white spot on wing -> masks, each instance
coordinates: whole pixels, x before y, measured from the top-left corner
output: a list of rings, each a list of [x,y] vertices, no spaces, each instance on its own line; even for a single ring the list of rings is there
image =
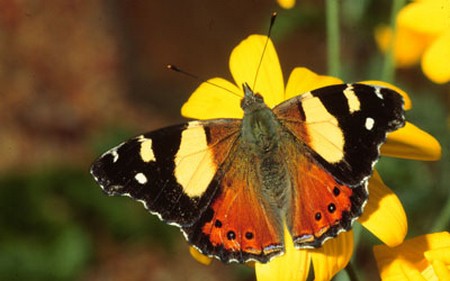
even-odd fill
[[[148,181],[146,176],[142,173],[137,173],[135,176],[135,180],[140,184],[146,184],[147,182]]]
[[[116,149],[113,149],[113,151],[112,149],[110,153],[113,157],[113,163],[116,163],[119,158],[119,154],[118,154]]]
[[[146,138],[144,136],[140,136],[136,139],[141,143],[140,151],[140,155],[143,161],[146,162],[156,161],[155,155],[154,155],[152,147],[152,139]]]
[[[117,151],[124,143],[124,142],[111,149],[105,152],[101,157],[102,158],[107,155],[111,155],[113,158],[113,163],[116,163],[119,158],[119,155]]]
[[[367,119],[366,117],[365,124],[365,128],[368,130],[372,130],[374,126],[375,122],[373,118],[368,117]]]
[[[383,97],[381,93],[381,87],[378,87],[376,86],[374,87],[376,96],[380,99],[383,99]]]
[[[347,100],[348,105],[350,113],[352,113],[360,110],[360,103],[359,99],[356,95],[353,89],[353,85],[351,84],[347,84],[347,87],[343,92]]]

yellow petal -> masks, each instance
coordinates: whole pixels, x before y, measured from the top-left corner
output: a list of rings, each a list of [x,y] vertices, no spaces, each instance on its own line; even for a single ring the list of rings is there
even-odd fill
[[[450,247],[450,233],[446,231],[441,231],[443,232],[437,232],[429,234],[422,236],[423,238],[421,239],[425,239],[425,243],[429,249],[439,249],[447,247]],[[442,256],[437,253],[439,252],[435,252],[434,255],[436,255],[435,258],[440,257],[438,258],[446,257],[448,256]],[[434,257],[433,256],[432,252],[429,253],[431,254],[430,258]]]
[[[330,76],[319,75],[306,68],[302,67],[297,67],[292,71],[288,80],[285,93],[285,99],[288,99],[315,89],[335,84],[340,84],[343,82],[340,79]]]
[[[397,280],[418,281],[430,281],[433,279],[428,279],[423,276],[418,270],[414,268],[409,268],[407,267],[402,269],[406,279],[400,278],[402,279],[392,278],[383,278],[383,281],[387,280],[391,281],[390,280],[394,281]]]
[[[370,85],[374,85],[388,88],[393,90],[397,92],[403,97],[404,101],[404,109],[406,110],[410,110],[412,106],[412,102],[407,93],[398,87],[394,85],[383,81],[373,80],[368,80],[366,81],[362,81],[358,83],[360,83]]]
[[[441,256],[443,255],[437,251],[431,251],[434,250],[442,249],[450,247],[450,234],[447,232],[437,232],[416,237],[408,240],[397,250],[403,251],[408,251],[413,253],[415,257],[420,257],[421,260],[425,256],[430,258],[430,260],[444,258],[448,255]]]
[[[181,113],[184,117],[199,119],[230,118],[242,118],[243,112],[240,106],[240,102],[243,91],[230,82],[221,78],[214,78],[207,81],[209,83],[203,83],[195,90],[186,103],[182,106]]]
[[[446,233],[447,239],[443,238],[442,237],[441,241],[447,241],[448,246],[441,245],[439,248],[430,250],[425,252],[425,256],[428,261],[439,260],[445,263],[446,264],[450,265],[450,238],[448,234],[449,233]]]
[[[442,32],[449,27],[449,14],[450,4],[448,0],[437,0],[433,1],[417,1],[409,4],[400,10],[397,16],[397,25],[400,27],[405,27],[421,33],[432,34],[436,35]]]
[[[432,266],[433,265],[428,265],[425,269],[420,272],[421,276],[425,279],[423,280],[432,281],[438,281],[441,279],[437,279],[436,273],[435,272]]]
[[[314,270],[315,281],[325,280],[329,280],[340,271],[345,268],[349,261],[353,253],[354,242],[353,237],[353,231],[348,231],[340,234],[335,238],[327,240],[322,247],[317,249],[311,250],[311,254]]]
[[[189,251],[192,257],[200,263],[206,265],[210,265],[212,262],[212,258],[210,258],[202,254],[197,250],[191,246],[189,247]]]
[[[404,27],[398,26],[395,36],[394,42],[390,42],[393,40],[393,31],[387,26],[380,26],[375,29],[375,37],[377,44],[382,51],[387,52],[391,46],[391,43],[394,51],[395,66],[403,68],[410,67],[418,63],[427,46],[429,45],[430,41],[429,36]]]
[[[412,262],[407,259],[411,257],[406,253],[402,254],[400,253],[394,252],[388,247],[384,245],[377,245],[373,249],[379,272],[383,281],[387,280],[391,281],[398,280],[418,280],[425,280],[418,269],[414,266]]]
[[[363,214],[358,221],[371,232],[387,245],[392,247],[402,243],[407,232],[407,220],[405,212],[400,201],[396,195],[383,183],[381,178],[375,170],[373,175],[369,181],[369,198],[364,210]]]
[[[285,9],[289,9],[293,8],[295,4],[295,0],[277,0],[277,1],[280,6],[281,7]]]
[[[403,281],[417,281],[426,280],[421,274],[421,272],[414,266],[413,261],[417,262],[411,254],[407,252],[403,253],[398,252],[396,248],[392,249],[384,245],[377,245],[373,249],[377,264],[377,266],[383,281],[394,281],[398,280]]]
[[[450,67],[449,69],[450,61],[450,29],[443,34],[433,42],[424,54],[422,58],[422,69],[425,75],[433,82],[438,84],[442,84],[450,81]],[[449,15],[449,22],[450,20],[450,13]]]
[[[381,146],[381,155],[387,156],[408,159],[427,161],[432,161],[440,159],[441,155],[441,146],[437,140],[429,134],[410,123],[407,121],[405,127],[393,132],[388,135],[386,143]]]
[[[450,280],[450,271],[442,261],[437,260],[432,262],[432,266],[434,270],[435,273],[439,279],[440,280]]]
[[[278,57],[272,41],[265,36],[259,35],[251,35],[240,43],[232,52],[230,58],[230,71],[237,85],[241,88],[243,83],[248,83],[252,90],[262,95],[266,104],[271,108],[283,101],[284,91],[284,84],[282,72]],[[267,41],[267,46],[264,52],[263,51]]]
[[[270,281],[274,280],[285,281],[301,281],[307,279],[310,266],[310,254],[309,250],[300,250],[294,248],[293,241],[286,227],[285,228],[285,241],[286,253],[280,257],[276,257],[268,263],[264,264],[260,263],[255,263],[256,276],[258,281]]]
[[[432,249],[425,253],[425,257],[430,260],[434,259],[438,259],[446,261],[450,264],[450,252],[443,254],[439,249],[450,248],[450,233],[445,231],[443,232],[438,232],[425,235],[420,238],[425,241],[426,246],[427,247],[423,249]]]
[[[380,271],[383,280],[437,280],[441,276],[446,277],[440,280],[447,280],[445,261],[440,258],[442,254],[431,254],[432,249],[444,249],[447,251],[446,247],[450,247],[450,234],[447,232],[441,232],[421,236],[410,239],[397,247],[391,248],[385,245],[378,245],[374,247],[374,252],[378,267]],[[427,259],[434,255],[435,259]]]

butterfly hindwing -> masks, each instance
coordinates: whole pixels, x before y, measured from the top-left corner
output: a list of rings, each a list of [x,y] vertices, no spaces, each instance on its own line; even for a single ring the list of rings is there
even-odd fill
[[[350,229],[354,220],[360,216],[368,197],[367,184],[366,180],[357,185],[352,187],[338,183],[334,177],[314,161],[298,153],[295,164],[292,168],[292,180],[296,186],[293,190],[290,212],[288,213],[287,224],[293,238],[295,246],[299,248],[316,248],[323,244],[327,239],[334,237],[339,233]]]
[[[92,164],[91,172],[94,177],[108,195],[125,195],[142,202],[149,211],[155,214],[168,223],[183,226],[192,225],[209,204],[216,191],[215,176],[221,165],[227,157],[238,135],[240,124],[240,120],[223,119],[215,122],[201,121],[193,121],[185,124],[168,127],[153,132],[138,136],[106,152]]]
[[[183,229],[189,241],[201,252],[210,256],[214,256],[227,263],[233,261],[242,263],[251,260],[256,260],[262,262],[267,262],[273,257],[284,253],[282,226],[281,219],[271,205],[264,201],[260,188],[262,184],[257,176],[255,160],[244,156],[244,151],[235,151],[234,155],[229,158],[222,171],[223,175],[218,183],[219,185],[218,192],[208,208],[197,222],[190,227]]]

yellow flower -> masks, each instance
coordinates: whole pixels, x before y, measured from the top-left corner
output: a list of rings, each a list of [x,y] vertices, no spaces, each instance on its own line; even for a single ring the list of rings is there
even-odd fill
[[[399,246],[392,248],[382,245],[378,245],[374,247],[375,256],[382,280],[393,280],[397,281],[408,280],[450,280],[450,234],[447,232],[440,232],[417,237],[406,241]]]
[[[221,78],[213,78],[200,85],[182,107],[182,116],[200,119],[227,118],[243,118],[243,113],[240,107],[240,102],[244,92],[238,86],[248,81],[255,91],[263,96],[266,103],[271,108],[285,100],[311,90],[333,84],[343,83],[335,77],[318,75],[305,68],[295,68],[292,72],[285,87],[281,68],[275,48],[270,40],[262,57],[262,52],[268,37],[259,35],[251,35],[234,49],[231,55],[229,65],[235,84]],[[285,230],[285,239],[286,253],[266,264],[255,263],[255,268],[258,280],[305,280],[308,274],[311,261],[313,265],[316,280],[328,280],[347,265],[353,252],[353,235],[352,231],[340,234],[337,238],[328,240],[321,248],[312,250],[298,250],[294,248],[289,232]],[[378,174],[375,173],[369,181],[369,189],[370,197],[363,214],[358,221],[388,246],[398,246],[403,240],[407,231],[407,221],[402,205],[397,197],[382,181]],[[390,156],[426,160],[437,159],[440,155],[440,146],[434,138],[408,122],[405,127],[390,135],[381,152]],[[399,90],[404,95],[406,108],[410,108],[411,104],[406,94]],[[374,84],[374,80],[365,82]]]
[[[295,0],[277,0],[277,2],[280,6],[281,7],[285,9],[289,9],[293,8],[295,4]]]
[[[448,66],[450,63],[450,0],[421,0],[412,2],[401,9],[397,16],[396,23],[397,29],[393,45],[395,62],[398,67],[408,67],[420,62],[424,73],[430,80],[436,83],[445,83],[450,81],[450,69]],[[388,27],[381,27],[376,30],[375,36],[381,49],[386,50],[391,46],[392,32]]]

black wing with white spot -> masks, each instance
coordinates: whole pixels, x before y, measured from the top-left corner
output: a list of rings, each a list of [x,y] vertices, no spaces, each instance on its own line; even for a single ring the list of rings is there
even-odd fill
[[[351,186],[358,185],[371,175],[373,166],[379,157],[379,148],[386,138],[387,133],[404,126],[405,122],[403,106],[403,98],[396,91],[386,88],[361,84],[343,84],[329,86],[314,90],[287,101],[274,108],[274,112],[278,117],[280,121],[300,142],[304,143],[306,151],[338,180],[342,183]]]
[[[91,173],[102,188],[108,195],[117,195],[128,196],[143,203],[148,210],[168,223],[183,227],[193,224],[200,216],[209,204],[216,192],[217,186],[216,174],[232,148],[239,133],[240,121],[223,119],[216,121],[195,121],[165,128],[136,137],[121,144],[105,153],[92,164]]]

